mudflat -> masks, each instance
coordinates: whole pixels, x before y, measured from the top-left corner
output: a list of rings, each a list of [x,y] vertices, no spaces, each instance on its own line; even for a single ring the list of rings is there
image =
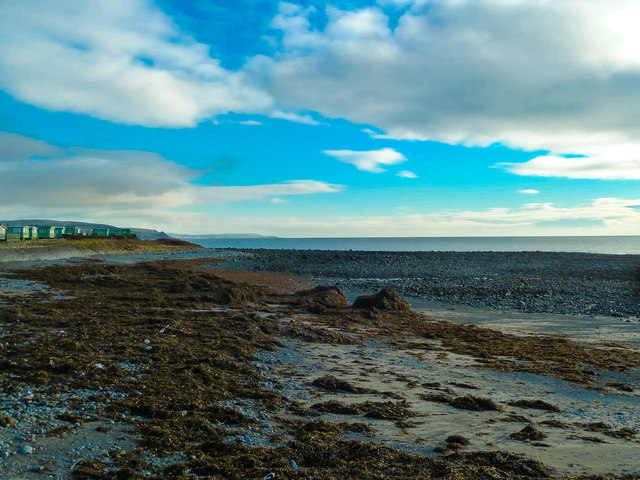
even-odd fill
[[[339,288],[305,286],[302,278],[247,272],[218,272],[204,266],[218,263],[216,258],[118,264],[90,261],[5,273],[4,278],[37,286],[26,295],[7,295],[0,307],[0,469],[7,478],[179,478],[392,479],[421,478],[592,478],[596,474],[618,479],[640,474],[640,414],[638,408],[640,350],[624,343],[586,343],[556,335],[512,333],[452,322],[410,310],[393,289],[354,308]]]

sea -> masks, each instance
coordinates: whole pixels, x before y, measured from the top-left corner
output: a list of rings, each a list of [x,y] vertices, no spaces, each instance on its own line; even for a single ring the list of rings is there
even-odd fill
[[[278,237],[230,238],[191,237],[182,238],[207,248],[285,249],[312,250],[396,251],[455,251],[459,252],[482,251],[510,251],[575,252],[609,254],[633,254],[640,255],[640,236],[563,236],[499,237],[415,237],[341,238],[282,238]]]

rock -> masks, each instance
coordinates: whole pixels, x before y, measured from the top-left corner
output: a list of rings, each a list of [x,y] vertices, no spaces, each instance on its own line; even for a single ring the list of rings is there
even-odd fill
[[[0,426],[5,427],[13,427],[15,426],[15,422],[13,418],[7,416],[3,416],[1,417],[0,418]]]
[[[35,450],[34,447],[33,447],[29,445],[22,445],[19,451],[20,454],[30,454],[34,453]]]
[[[336,287],[319,286],[314,288],[295,292],[296,300],[298,305],[306,306],[315,311],[320,311],[329,308],[342,308],[348,306],[348,302],[346,297],[342,290]]]
[[[510,434],[509,437],[510,439],[522,441],[529,441],[533,440],[535,441],[544,439],[546,436],[544,433],[532,426],[528,425],[518,432]]]
[[[357,297],[353,304],[353,308],[371,309],[375,308],[380,310],[395,311],[409,311],[411,310],[409,305],[398,293],[395,289],[390,289],[386,288],[373,295],[368,295]]]

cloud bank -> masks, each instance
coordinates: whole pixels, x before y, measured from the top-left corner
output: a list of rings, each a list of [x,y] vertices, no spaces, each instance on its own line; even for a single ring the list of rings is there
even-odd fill
[[[7,0],[0,4],[0,87],[18,99],[46,109],[84,114],[118,123],[156,127],[189,127],[227,112],[250,113],[315,125],[321,123],[305,111],[370,125],[385,131],[373,137],[436,141],[477,147],[497,143],[524,150],[549,152],[522,164],[505,166],[516,175],[638,180],[640,167],[640,113],[632,100],[640,96],[640,35],[633,19],[640,17],[640,4],[634,0],[505,1],[501,0],[381,0],[375,5],[355,10],[326,6],[327,23],[318,28],[312,18],[318,11],[283,1],[270,26],[280,35],[265,39],[278,46],[271,57],[260,55],[246,59],[245,66],[238,70],[225,69],[211,53],[211,46],[198,42],[149,0],[100,0],[79,3],[71,0],[29,1]],[[398,15],[397,24],[389,19],[390,12]]]
[[[638,179],[640,163],[640,111],[632,100],[640,97],[640,35],[632,19],[640,17],[640,4],[633,0],[615,0],[605,3],[594,0],[540,1],[467,0],[395,1],[381,2],[406,8],[394,29],[384,9],[378,6],[349,11],[327,6],[328,23],[321,30],[313,27],[310,10],[286,4],[272,24],[283,32],[282,54],[272,62],[271,88],[276,102],[287,107],[308,108],[328,117],[375,125],[397,139],[428,140],[472,146],[486,146],[495,142],[530,151],[549,150],[556,165],[542,157],[520,166],[514,165],[508,169],[515,174],[579,178]],[[582,162],[564,157],[568,154],[586,156]]]
[[[0,217],[15,217],[23,213],[36,211],[53,215],[82,212],[82,217],[107,215],[111,217],[118,214],[131,216],[132,211],[141,219],[147,215],[154,218],[162,218],[162,213],[174,209],[188,210],[201,206],[302,195],[340,192],[344,186],[313,180],[293,180],[272,184],[237,186],[217,186],[199,185],[192,182],[202,176],[203,172],[169,161],[156,153],[140,151],[95,150],[76,147],[60,148],[41,141],[10,133],[0,132],[0,213]]]

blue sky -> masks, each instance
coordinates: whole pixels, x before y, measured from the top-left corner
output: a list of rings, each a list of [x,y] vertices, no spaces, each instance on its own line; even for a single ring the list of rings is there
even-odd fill
[[[637,1],[464,0],[238,1],[197,0],[186,3],[178,0],[26,1],[9,0],[0,4],[0,218],[44,218],[102,222],[184,233],[253,233],[287,236],[640,235],[640,109],[640,36],[632,20],[640,14]]]

